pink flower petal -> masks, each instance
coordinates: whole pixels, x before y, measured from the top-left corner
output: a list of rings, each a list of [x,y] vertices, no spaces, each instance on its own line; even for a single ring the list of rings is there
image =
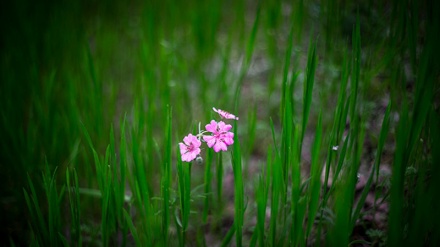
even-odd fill
[[[226,132],[224,135],[225,137],[232,138],[234,137],[234,133],[232,132]]]
[[[185,153],[187,154],[182,155],[182,161],[189,162],[191,161],[190,157],[190,153]]]
[[[218,141],[214,146],[214,150],[215,152],[219,152],[220,150],[227,151],[227,146],[225,145],[226,144],[220,141]]]
[[[231,146],[234,142],[233,138],[227,137],[224,138],[224,143],[229,146],[230,144]]]
[[[195,152],[192,152],[188,154],[190,161],[194,160],[196,158],[196,154],[193,153]]]
[[[201,140],[200,142],[197,138],[193,143],[194,148],[199,148],[201,145]]]
[[[206,130],[213,133],[217,132],[217,122],[215,120],[211,120],[210,124],[208,124],[205,126]]]
[[[239,118],[232,114],[226,111],[219,109],[217,109],[213,107],[213,110],[219,114],[221,118],[230,119],[239,120]]]
[[[184,142],[187,146],[191,145],[192,137],[191,139],[192,135],[192,134],[187,135],[189,136],[185,136],[183,140]]]
[[[179,143],[179,146],[181,155],[182,155],[187,152],[187,146],[185,144],[181,143]]]
[[[222,121],[221,120],[218,124],[219,133],[220,132],[225,132],[229,131],[232,127],[232,125],[228,124],[226,124]]]
[[[215,152],[219,152],[220,151],[220,147],[217,145],[216,144],[213,148]]]
[[[215,143],[216,142],[216,138],[213,136],[203,136],[203,138],[207,143],[208,147],[212,148],[212,147]]]

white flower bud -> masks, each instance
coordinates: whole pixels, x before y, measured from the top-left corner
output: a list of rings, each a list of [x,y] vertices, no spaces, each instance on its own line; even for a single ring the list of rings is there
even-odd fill
[[[202,164],[203,162],[203,158],[201,156],[197,156],[196,159],[197,164]]]

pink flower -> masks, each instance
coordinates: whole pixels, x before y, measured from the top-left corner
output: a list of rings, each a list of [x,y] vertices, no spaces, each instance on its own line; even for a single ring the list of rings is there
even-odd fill
[[[205,127],[207,131],[212,133],[212,135],[207,135],[203,136],[204,141],[206,141],[208,146],[208,147],[213,148],[215,152],[219,152],[220,150],[227,151],[227,146],[231,145],[234,143],[233,136],[234,138],[234,133],[228,131],[232,128],[232,126],[221,121],[217,123],[217,122],[213,120],[209,123]]]
[[[200,140],[198,140],[196,136],[194,136],[191,134],[187,135],[189,136],[184,137],[183,141],[185,142],[183,143],[179,143],[180,150],[182,162],[183,161],[189,162],[193,160],[199,155],[201,151],[200,148],[201,144]]]
[[[223,110],[219,109],[217,109],[213,107],[213,110],[219,114],[221,118],[230,119],[239,120],[239,118],[232,114]]]

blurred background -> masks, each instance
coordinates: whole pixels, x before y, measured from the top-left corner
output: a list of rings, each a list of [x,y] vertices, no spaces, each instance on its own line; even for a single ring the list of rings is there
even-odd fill
[[[203,125],[213,118],[212,107],[227,110],[240,117],[238,130],[244,163],[244,176],[249,179],[248,187],[255,186],[256,177],[267,157],[268,146],[273,144],[270,123],[272,117],[278,138],[281,131],[280,106],[282,99],[285,59],[291,61],[287,79],[295,78],[293,97],[295,113],[300,117],[308,48],[316,42],[318,58],[310,117],[303,150],[305,170],[310,162],[310,147],[320,109],[324,130],[329,130],[333,121],[333,112],[336,107],[344,56],[352,51],[352,34],[358,15],[361,29],[361,83],[359,89],[366,132],[365,145],[361,163],[367,172],[372,161],[383,116],[389,101],[393,104],[392,125],[398,122],[401,98],[412,99],[421,54],[426,44],[439,36],[430,36],[429,31],[435,29],[438,11],[432,1],[331,1],[287,1],[277,0],[245,1],[194,0],[184,1],[165,0],[129,1],[36,1],[3,1],[0,5],[0,181],[0,230],[2,245],[28,245],[31,238],[28,209],[23,194],[24,189],[29,190],[29,178],[33,182],[44,206],[42,173],[54,174],[58,185],[65,184],[65,170],[75,169],[78,174],[80,188],[98,188],[93,161],[93,155],[83,133],[86,128],[97,153],[104,154],[113,130],[118,147],[122,122],[125,116],[128,148],[130,153],[135,145],[146,171],[151,197],[159,195],[159,164],[163,162],[168,105],[172,110],[172,160],[176,161],[175,148],[184,136],[196,129],[199,122]],[[101,216],[94,197],[85,197],[81,199],[82,223],[85,245],[94,245]],[[395,134],[393,126],[385,146],[382,162],[390,170],[394,149]],[[203,184],[203,168],[194,166],[192,184]],[[426,67],[438,81],[438,63]],[[60,212],[67,212],[68,204],[62,200]],[[234,100],[238,89],[239,108],[235,109]],[[438,83],[434,95],[438,112]],[[285,55],[289,46],[292,50],[290,58]],[[226,166],[226,180],[232,175]],[[129,167],[135,158],[127,158]],[[226,183],[224,191],[233,190]],[[43,205],[42,212],[48,212]]]

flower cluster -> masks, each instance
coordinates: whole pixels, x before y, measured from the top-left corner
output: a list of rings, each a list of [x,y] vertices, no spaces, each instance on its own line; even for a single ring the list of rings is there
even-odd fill
[[[205,126],[206,131],[199,130],[199,134],[195,136],[191,134],[188,134],[179,145],[181,156],[182,161],[189,162],[197,158],[200,158],[200,154],[201,150],[200,148],[202,141],[206,142],[208,147],[213,148],[214,152],[227,151],[227,147],[234,143],[234,133],[230,131],[233,126],[222,121],[211,120],[211,122]],[[222,119],[231,119],[238,120],[238,117],[232,114],[225,111],[219,109],[213,108],[213,110],[219,114]]]

